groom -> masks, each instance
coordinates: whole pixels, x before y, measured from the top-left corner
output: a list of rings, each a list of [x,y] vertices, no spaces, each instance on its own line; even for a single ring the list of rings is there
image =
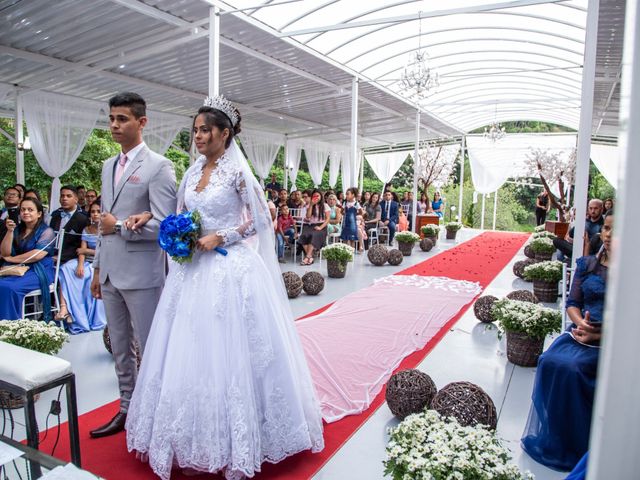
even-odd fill
[[[103,299],[120,392],[120,410],[108,423],[90,432],[91,437],[96,438],[112,435],[124,429],[129,402],[136,382],[137,370],[135,343],[136,339],[143,353],[164,281],[164,255],[157,242],[160,221],[176,210],[176,179],[172,164],[168,159],[151,151],[142,140],[142,132],[147,122],[145,101],[136,93],[120,93],[109,100],[109,124],[113,139],[121,145],[121,153],[105,162],[102,171],[102,213],[99,243],[93,264],[95,271],[91,287],[94,297]],[[127,217],[144,211],[151,220],[135,232],[127,228]]]

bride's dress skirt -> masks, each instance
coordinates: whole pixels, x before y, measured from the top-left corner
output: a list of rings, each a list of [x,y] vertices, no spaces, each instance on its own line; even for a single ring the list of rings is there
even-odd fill
[[[227,257],[214,252],[196,253],[192,262],[184,265],[171,262],[170,271],[157,310],[128,414],[126,427],[128,449],[148,453],[150,466],[162,479],[169,479],[173,466],[208,472],[224,471],[228,478],[244,475],[252,477],[265,461],[274,463],[303,450],[319,451],[323,448],[322,421],[305,358],[291,318],[274,298],[281,294],[272,283],[262,259],[243,241],[228,247]]]

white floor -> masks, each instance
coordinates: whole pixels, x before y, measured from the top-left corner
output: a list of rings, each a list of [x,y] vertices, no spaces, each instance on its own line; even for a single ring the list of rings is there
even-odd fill
[[[471,308],[418,367],[429,374],[439,388],[453,381],[471,381],[482,387],[493,399],[499,414],[498,432],[514,454],[514,460],[523,469],[528,469],[540,480],[554,480],[563,478],[567,475],[552,471],[533,462],[519,447],[519,440],[527,418],[535,369],[516,367],[506,361],[503,343],[498,340],[495,330],[488,330],[475,319]],[[313,478],[325,480],[372,480],[384,478],[382,462],[384,458],[388,427],[398,423],[384,404],[371,417]],[[405,258],[400,266],[375,267],[368,262],[365,255],[357,255],[354,264],[349,264],[346,279],[326,279],[326,266],[317,262],[312,267],[303,267],[292,262],[282,265],[282,271],[295,271],[301,275],[308,270],[317,270],[325,275],[325,289],[316,297],[303,294],[290,302],[296,318],[313,311],[351,292],[370,285],[375,278],[392,274],[435,255],[477,235],[479,231],[465,229],[460,232],[458,241],[438,240],[438,246],[428,253],[422,252],[416,247],[412,256]],[[118,389],[111,357],[102,344],[102,332],[93,332],[74,336],[59,355],[70,361],[76,374],[80,415],[118,398]],[[515,289],[531,289],[530,284],[516,278],[512,273],[512,263],[524,256],[520,253],[508,264],[483,293],[501,297]],[[44,394],[37,404],[37,415],[39,424],[44,430],[45,420],[51,401],[57,395],[57,391]],[[21,411],[15,411],[16,427],[13,438],[24,438],[23,416]]]

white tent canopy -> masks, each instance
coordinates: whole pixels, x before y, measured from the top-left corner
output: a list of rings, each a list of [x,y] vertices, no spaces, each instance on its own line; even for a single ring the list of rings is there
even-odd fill
[[[618,188],[619,180],[620,153],[618,145],[591,144],[591,159],[608,182],[616,189]]]

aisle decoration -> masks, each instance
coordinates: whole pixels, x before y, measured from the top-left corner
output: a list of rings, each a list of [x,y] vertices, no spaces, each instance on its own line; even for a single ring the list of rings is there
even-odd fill
[[[380,266],[384,265],[387,261],[389,255],[387,247],[381,244],[375,244],[370,247],[367,254],[368,259],[372,264],[376,266]]]
[[[547,237],[540,237],[532,240],[530,244],[531,248],[535,256],[535,259],[539,261],[546,261],[551,260],[552,256],[556,249],[551,239]]]
[[[306,273],[302,277],[302,287],[304,291],[307,295],[318,295],[324,288],[325,282],[324,278],[321,273],[315,271],[311,271]]]
[[[403,254],[400,250],[396,249],[391,249],[389,252],[388,259],[388,263],[391,265],[396,266],[401,264],[403,260]]]
[[[549,261],[537,262],[524,268],[524,277],[526,280],[533,281],[533,292],[540,301],[550,303],[556,302],[558,295],[558,283],[562,278],[562,262],[557,261]]]
[[[440,230],[440,226],[432,224],[428,224],[421,227],[421,231],[424,237],[430,239],[433,243],[435,247]]]
[[[446,235],[446,239],[451,240],[455,240],[456,238],[457,233],[462,227],[462,223],[458,222],[449,222],[445,224]]]
[[[412,252],[415,243],[420,241],[420,236],[413,232],[407,231],[403,231],[405,232],[400,232],[395,235],[395,238],[398,243],[398,248],[404,256],[410,256]]]
[[[327,270],[329,278],[345,278],[347,267],[348,262],[352,261],[355,252],[354,248],[342,243],[333,243],[321,249],[322,256],[327,260]]]
[[[492,295],[483,295],[477,299],[473,306],[474,314],[478,320],[484,323],[491,323],[495,320],[492,314],[492,310],[494,303],[499,299]]]
[[[303,282],[299,275],[294,272],[289,271],[282,273],[283,279],[285,286],[287,292],[288,298],[295,298],[299,296],[302,291],[303,287]]]
[[[398,372],[392,375],[387,384],[385,392],[385,397],[388,407],[395,416],[403,419],[411,414],[418,413],[429,407],[433,398],[437,394],[437,389],[435,384],[429,375],[416,369],[406,369]]]
[[[433,398],[430,408],[447,417],[454,417],[462,426],[474,426],[480,424],[495,430],[497,423],[497,412],[494,404],[490,396],[480,387],[470,382],[462,381],[449,383],[441,389]]]
[[[420,242],[419,245],[420,247],[423,252],[429,252],[434,246],[434,242],[429,238],[424,237]]]

